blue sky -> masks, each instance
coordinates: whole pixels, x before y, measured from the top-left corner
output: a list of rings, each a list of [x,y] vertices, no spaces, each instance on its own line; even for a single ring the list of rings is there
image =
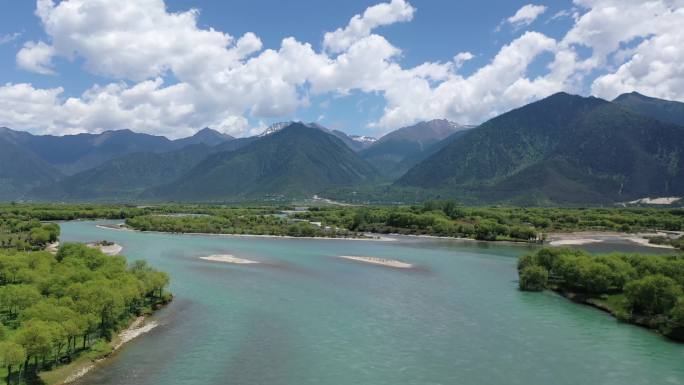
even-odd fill
[[[0,125],[54,134],[122,128],[179,137],[207,125],[235,135],[248,135],[275,121],[294,119],[317,122],[352,133],[374,135],[423,119],[446,118],[468,124],[478,123],[507,110],[560,90],[609,98],[622,91],[634,89],[656,96],[682,100],[681,74],[674,69],[680,50],[668,59],[674,64],[664,75],[675,81],[665,84],[644,71],[645,60],[655,61],[663,46],[681,45],[682,34],[673,26],[684,25],[684,13],[679,2],[663,0],[645,10],[641,1],[582,0],[549,2],[413,0],[328,2],[255,0],[244,2],[197,0],[134,0],[111,1],[86,9],[83,0],[48,1],[0,1],[0,86],[0,107],[11,111],[0,114]],[[247,42],[261,41],[236,60],[228,52],[245,33],[252,33]],[[348,28],[341,34],[350,38],[338,51],[323,41],[327,32]],[[348,25],[355,14],[368,29],[356,34]],[[175,20],[173,15],[188,13],[192,8],[197,10],[190,19]],[[116,19],[120,10],[146,16]],[[425,63],[435,64],[427,71],[411,71]],[[283,38],[294,37],[291,48],[284,48]],[[189,69],[206,63],[208,67],[195,74]],[[467,53],[468,61],[455,60],[458,53]],[[141,43],[124,35],[131,30]],[[108,36],[119,40],[107,48]],[[263,54],[269,49],[274,50],[273,58]],[[40,5],[45,10],[38,16],[36,10]]]

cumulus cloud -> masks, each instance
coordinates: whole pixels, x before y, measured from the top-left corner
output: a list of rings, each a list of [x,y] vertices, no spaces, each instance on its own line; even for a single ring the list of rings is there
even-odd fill
[[[615,14],[618,4],[613,3],[608,6],[594,9],[590,12],[601,11],[601,19],[611,28],[623,28],[623,35],[608,34],[604,40],[596,40],[597,53],[589,59],[594,67],[610,61],[612,55],[617,61],[617,70],[598,76],[592,83],[591,90],[593,94],[606,98],[611,99],[624,92],[638,91],[653,96],[669,99],[684,100],[684,30],[682,26],[684,22],[684,3],[678,9],[664,2],[634,4],[626,13],[622,8]],[[588,20],[587,25],[591,21],[597,24],[598,20]],[[587,37],[579,36],[576,40]],[[631,41],[634,46],[628,46]]]
[[[52,59],[55,54],[54,48],[46,43],[29,41],[25,43],[22,49],[17,53],[16,60],[18,66],[26,70],[42,74],[53,74],[54,72],[52,68]]]
[[[0,87],[0,125],[51,133],[128,128],[173,137],[191,134],[194,129],[209,126],[239,137],[256,131],[247,120],[290,117],[300,108],[307,108],[311,97],[325,94],[344,95],[356,91],[379,94],[386,100],[382,117],[370,124],[382,132],[425,119],[446,118],[464,123],[476,123],[558,91],[595,94],[608,98],[633,89],[656,96],[684,100],[684,42],[681,30],[684,9],[680,0],[575,0],[574,23],[565,35],[557,39],[529,30],[501,47],[491,60],[467,76],[459,74],[459,67],[476,55],[470,52],[458,52],[447,62],[426,62],[409,68],[401,65],[401,50],[375,31],[378,27],[411,20],[416,10],[407,1],[399,0],[378,4],[351,18],[347,25],[324,35],[322,51],[288,36],[276,48],[265,48],[257,35],[249,32],[237,38],[216,30],[197,26],[198,10],[170,13],[162,0],[64,0],[58,3],[48,0],[38,0],[36,13],[45,27],[49,42],[27,42],[17,55],[17,62],[21,68],[48,74],[53,71],[52,58],[79,59],[88,71],[113,79],[110,84],[94,85],[77,97],[66,97],[62,88],[41,89],[29,84],[7,84]],[[529,4],[507,20],[516,25],[530,25],[546,8]],[[544,55],[552,57],[545,71],[530,73],[530,65]]]
[[[541,53],[554,50],[556,41],[537,32],[527,32],[500,50],[493,60],[468,77],[464,77],[453,74],[446,80],[433,87],[425,79],[418,77],[408,77],[394,83],[386,92],[387,104],[384,115],[377,124],[381,127],[397,127],[419,119],[428,119],[440,116],[464,123],[478,122],[560,89],[560,83],[525,78],[525,74],[530,62]]]
[[[514,15],[506,19],[507,22],[517,28],[524,26],[528,26],[534,22],[537,18],[547,10],[547,6],[541,5],[527,4],[519,9]]]

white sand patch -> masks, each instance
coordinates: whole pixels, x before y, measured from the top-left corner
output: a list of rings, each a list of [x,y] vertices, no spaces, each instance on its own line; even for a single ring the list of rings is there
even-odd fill
[[[677,197],[665,197],[651,198],[647,197],[636,200],[627,203],[634,204],[640,204],[663,205],[669,205],[678,201],[683,198]]]
[[[397,268],[411,268],[414,266],[408,263],[396,260],[376,257],[362,256],[340,256],[340,258],[378,265]]]
[[[104,245],[97,243],[88,243],[87,246],[91,248],[95,248],[100,250],[103,253],[110,256],[114,256],[120,254],[123,249],[121,245],[116,244],[108,245]]]
[[[235,264],[257,264],[261,262],[242,258],[240,258],[227,254],[223,255],[212,255],[199,258],[201,259],[216,262],[230,263]]]
[[[56,241],[58,242],[50,243],[45,247],[45,251],[55,254],[57,253],[60,245],[60,242]]]
[[[66,384],[71,383],[79,379],[85,375],[92,370],[95,366],[94,362],[93,364],[88,365],[80,369],[66,378],[63,383]]]
[[[603,242],[603,240],[597,239],[586,239],[579,238],[575,239],[569,239],[555,240],[548,243],[552,246],[557,246],[578,245],[582,245],[587,244],[598,243]]]
[[[119,333],[119,340],[113,347],[114,350],[116,350],[126,343],[150,331],[158,326],[158,323],[155,321],[145,322],[145,317],[138,317],[128,328]]]

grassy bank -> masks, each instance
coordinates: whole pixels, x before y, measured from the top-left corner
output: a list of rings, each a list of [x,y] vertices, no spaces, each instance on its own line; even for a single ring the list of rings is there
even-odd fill
[[[518,265],[520,289],[530,291],[553,290],[574,301],[592,306],[608,312],[620,320],[652,329],[677,341],[684,342],[684,256],[680,254],[668,256],[653,256],[634,254],[620,254],[592,255],[582,251],[570,249],[543,249],[534,254],[524,255],[519,258]]]

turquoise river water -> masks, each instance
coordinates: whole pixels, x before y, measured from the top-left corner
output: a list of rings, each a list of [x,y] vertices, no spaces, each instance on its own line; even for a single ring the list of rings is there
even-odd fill
[[[645,329],[620,323],[596,309],[572,303],[552,293],[525,293],[517,290],[516,257],[531,249],[527,246],[412,238],[401,238],[393,242],[295,239],[143,233],[98,228],[94,224],[111,222],[62,222],[63,241],[89,241],[105,239],[119,243],[129,259],[143,259],[172,276],[173,303],[153,316],[160,326],[129,344],[78,382],[82,385],[178,385],[182,384],[349,385],[461,384],[466,385],[684,384],[684,345],[669,341]],[[340,255],[378,256],[414,263],[415,269],[396,269],[340,259]],[[219,253],[261,261],[259,265],[238,265],[204,261],[197,257]]]

